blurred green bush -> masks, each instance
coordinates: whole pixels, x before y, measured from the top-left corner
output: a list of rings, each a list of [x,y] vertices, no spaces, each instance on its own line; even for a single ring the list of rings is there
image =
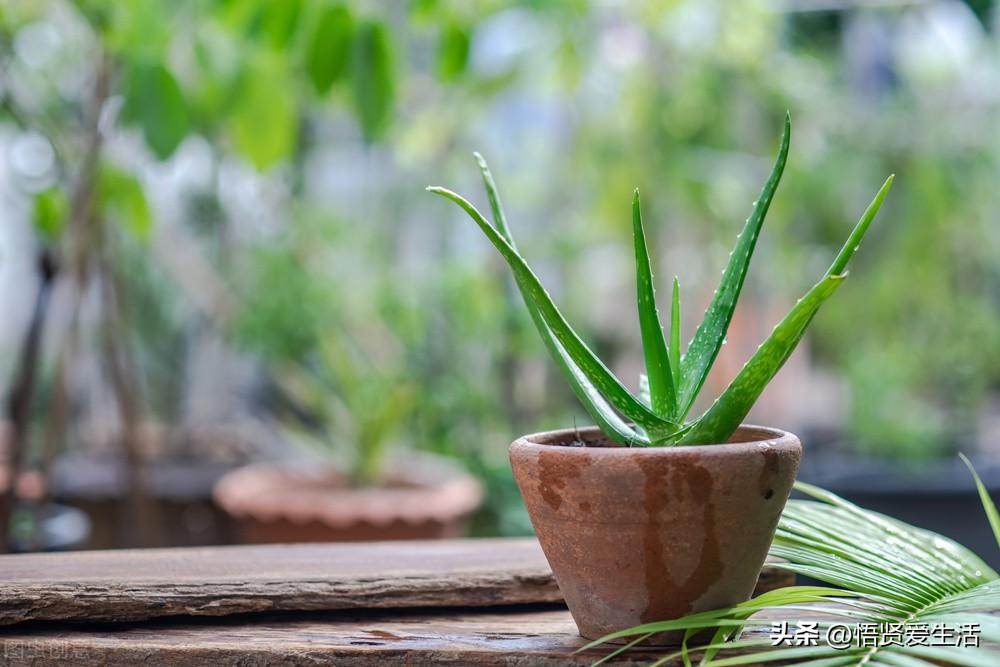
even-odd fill
[[[35,225],[39,242],[71,253],[80,218],[98,219],[132,307],[128,327],[148,410],[170,421],[183,419],[184,370],[176,361],[207,321],[224,339],[279,369],[308,360],[328,340],[361,342],[381,384],[412,387],[414,406],[398,418],[407,443],[460,457],[488,480],[493,498],[480,530],[525,530],[503,452],[514,434],[585,420],[551,371],[501,268],[466,220],[422,194],[425,183],[442,181],[473,192],[471,150],[483,151],[504,183],[509,218],[571,320],[624,372],[638,371],[638,329],[631,317],[627,200],[634,186],[641,188],[664,282],[679,274],[687,304],[706,304],[727,250],[764,176],[785,109],[797,120],[790,165],[769,216],[730,348],[760,327],[815,275],[885,172],[898,174],[893,196],[855,265],[859,276],[816,321],[795,393],[832,392],[825,415],[795,412],[778,396],[761,414],[807,433],[818,421],[858,451],[911,459],[992,443],[1000,370],[1000,188],[998,13],[991,2],[803,3],[690,0],[628,2],[448,0],[383,3],[323,0],[79,0],[12,0],[0,6],[0,117],[11,177],[4,192]],[[835,383],[809,383],[832,370]]]

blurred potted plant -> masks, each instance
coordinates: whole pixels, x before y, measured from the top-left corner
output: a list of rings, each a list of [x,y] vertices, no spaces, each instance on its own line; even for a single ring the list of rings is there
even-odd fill
[[[286,440],[300,447],[280,452],[281,460],[254,464],[231,472],[217,483],[214,494],[218,504],[236,520],[241,539],[248,542],[292,542],[434,538],[460,535],[469,516],[480,504],[482,493],[478,482],[448,460],[413,450],[406,438],[420,389],[406,377],[404,348],[383,321],[392,313],[380,312],[378,292],[384,285],[365,285],[363,277],[353,278],[349,295],[335,286],[345,277],[336,273],[350,252],[338,256],[337,244],[329,243],[327,220],[318,225],[307,222],[297,225],[286,240],[252,254],[246,303],[236,322],[234,336],[244,348],[259,354],[269,367],[268,404]]]
[[[0,63],[7,79],[0,111],[0,124],[29,140],[33,167],[17,175],[17,196],[32,195],[41,240],[58,259],[56,331],[42,337],[55,347],[53,377],[43,398],[49,407],[40,457],[50,492],[95,512],[95,530],[110,529],[91,546],[172,543],[218,538],[204,534],[186,535],[172,518],[185,512],[191,498],[200,503],[193,524],[205,524],[204,480],[217,476],[203,460],[193,471],[180,464],[162,469],[153,458],[169,442],[196,449],[202,442],[243,444],[242,434],[217,423],[193,431],[158,421],[178,414],[149,414],[160,396],[146,396],[163,387],[145,385],[142,371],[151,370],[157,379],[173,378],[179,354],[168,355],[171,368],[142,368],[146,353],[179,331],[162,327],[143,300],[145,288],[126,264],[127,241],[149,239],[154,221],[146,189],[163,183],[143,167],[173,159],[187,140],[197,136],[209,142],[214,156],[237,157],[262,171],[286,161],[301,176],[302,132],[313,108],[326,108],[333,95],[355,114],[364,141],[377,142],[392,125],[396,87],[395,42],[388,22],[339,3],[242,3],[238,13],[220,5],[204,5],[179,14],[172,2],[154,1],[128,8],[106,1],[79,3],[62,1],[22,4],[0,13]],[[89,382],[83,397],[68,386],[92,355],[102,366],[117,409],[100,414],[93,438],[76,424],[82,402],[94,403],[104,387]],[[25,459],[26,423],[14,428],[9,466],[16,469],[36,463]],[[87,449],[115,450],[115,457],[62,457],[62,447],[74,437],[86,441]],[[15,498],[13,487],[0,491],[0,547],[2,551]],[[191,298],[192,305],[210,305],[206,320],[225,319],[210,299]],[[189,50],[194,40],[202,57],[180,61],[171,54]],[[16,44],[36,44],[36,59],[24,61]],[[195,325],[179,332],[187,344],[206,329]],[[139,268],[148,269],[153,252],[141,243]],[[17,394],[25,410],[31,399],[30,382]],[[127,317],[136,301],[143,307],[142,318]],[[143,138],[141,144],[121,131],[128,127]],[[48,303],[34,319],[43,323]],[[34,380],[34,367],[23,375]]]
[[[660,327],[638,193],[633,196],[632,216],[637,272],[637,301],[646,367],[638,396],[631,394],[572,329],[514,245],[490,171],[478,156],[495,226],[462,197],[441,187],[428,188],[463,207],[508,263],[543,342],[600,428],[570,429],[530,435],[517,439],[510,447],[511,464],[535,530],[582,636],[594,638],[631,626],[744,602],[749,599],[795,477],[802,449],[796,436],[784,431],[742,424],[742,420],[794,349],[820,307],[844,281],[850,261],[891,186],[892,176],[886,181],[822,279],[797,302],[714,404],[696,420],[686,418],[725,339],[764,218],[784,170],[790,139],[790,120],[786,117],[778,158],[723,272],[721,283],[685,354],[681,356],[679,289],[675,278],[668,338]],[[667,635],[654,640],[675,641],[680,637]]]

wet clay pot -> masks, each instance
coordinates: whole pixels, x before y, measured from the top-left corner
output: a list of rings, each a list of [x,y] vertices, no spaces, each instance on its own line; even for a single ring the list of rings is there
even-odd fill
[[[510,461],[537,536],[581,635],[591,639],[642,623],[665,620],[746,601],[751,595],[794,480],[801,454],[801,444],[794,435],[774,429],[743,425],[726,445],[628,448],[609,442],[596,428],[557,431],[521,437],[510,446]],[[653,637],[652,642],[666,645],[678,641],[676,634]]]

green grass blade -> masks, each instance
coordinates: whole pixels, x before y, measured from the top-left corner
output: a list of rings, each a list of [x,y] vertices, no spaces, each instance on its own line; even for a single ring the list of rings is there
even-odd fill
[[[761,192],[752,212],[739,236],[715,295],[682,360],[683,378],[680,390],[680,410],[677,415],[682,421],[695,400],[723,343],[739,297],[762,224],[779,182],[787,159],[791,128],[790,117],[786,115],[779,151],[770,175]]]
[[[637,305],[647,377],[649,384],[651,409],[657,414],[673,421],[676,407],[673,379],[666,345],[655,301],[655,293],[649,255],[642,223],[639,192],[635,189],[632,202],[632,214],[635,258],[636,266]]]
[[[890,175],[854,229],[826,275],[797,303],[750,359],[725,391],[710,408],[681,439],[682,443],[695,444],[724,443],[740,424],[766,386],[789,357],[823,302],[830,297],[843,281],[847,264],[857,249],[865,233],[874,219],[893,181]]]
[[[681,370],[681,354],[680,350],[681,320],[679,288],[679,279],[675,276],[673,283],[671,309],[671,323],[669,349],[669,359],[674,381],[675,389],[680,387],[682,381]]]
[[[962,452],[958,455],[968,468],[974,479],[980,498],[982,504],[997,542],[1000,546],[1000,515],[995,504],[991,498],[987,489],[970,461]]]
[[[533,322],[543,342],[580,402],[604,433],[621,445],[649,445],[648,438],[640,434],[619,417],[584,374],[556,338],[533,301],[529,297],[521,281],[517,280],[518,287]],[[508,224],[494,179],[484,158],[478,153],[474,153],[480,170],[497,230],[516,252],[516,245]]]
[[[516,251],[485,219],[473,205],[459,195],[443,188],[432,187],[427,190],[452,200],[465,210],[507,261],[527,298],[536,306],[555,337],[583,375],[593,386],[594,390],[623,415],[643,427],[648,433],[657,435],[661,438],[674,430],[675,425],[659,417],[635,398],[628,391],[586,345],[568,324],[535,275]]]

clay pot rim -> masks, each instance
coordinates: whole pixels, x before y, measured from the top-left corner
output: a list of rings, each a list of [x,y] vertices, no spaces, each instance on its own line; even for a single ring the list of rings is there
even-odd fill
[[[213,490],[213,500],[227,513],[238,518],[251,518],[264,523],[283,520],[296,524],[318,522],[337,528],[366,524],[381,526],[397,523],[412,525],[454,521],[475,511],[482,502],[483,490],[478,480],[449,460],[423,453],[411,453],[407,468],[394,471],[400,479],[409,477],[410,486],[349,488],[332,485],[322,489],[324,480],[335,481],[335,468],[307,468],[287,462],[258,462],[232,470],[217,481]],[[319,481],[320,485],[301,484]]]
[[[750,424],[742,424],[727,443],[670,446],[626,447],[611,443],[596,426],[562,429],[531,434],[520,437],[511,444],[510,453],[519,452],[543,451],[557,453],[562,456],[581,456],[589,458],[684,456],[694,454],[705,457],[744,455],[752,451],[757,451],[763,446],[780,450],[801,450],[801,442],[795,434],[780,429]],[[587,441],[599,439],[611,444],[604,446],[582,446],[569,444],[580,440]]]

